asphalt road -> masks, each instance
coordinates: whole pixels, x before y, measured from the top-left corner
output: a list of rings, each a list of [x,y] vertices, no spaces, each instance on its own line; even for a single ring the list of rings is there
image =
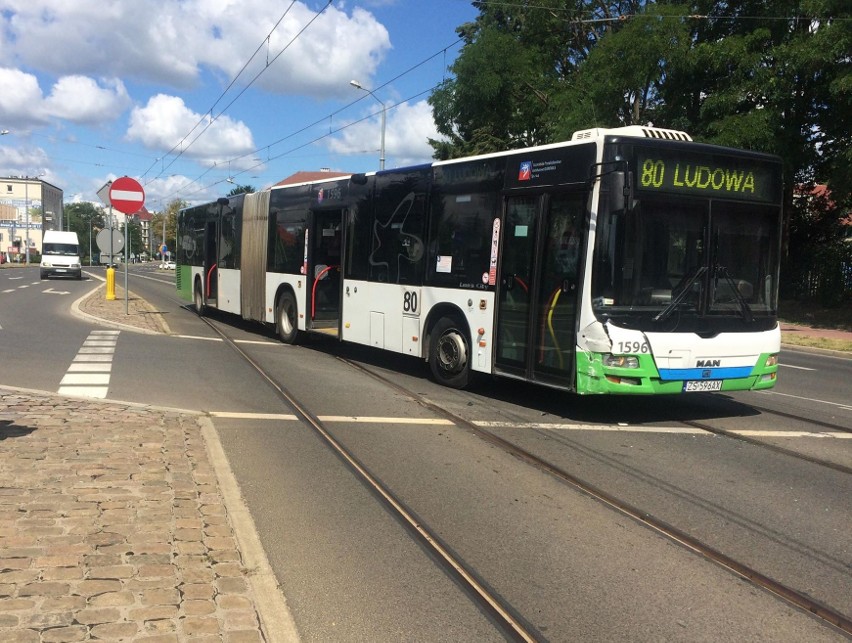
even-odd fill
[[[756,445],[695,430],[681,432],[684,420],[755,432],[768,443],[852,468],[852,440],[799,436],[807,418],[852,429],[849,384],[852,361],[785,351],[778,386],[766,394],[708,395],[661,400],[578,398],[511,382],[487,379],[466,393],[433,385],[419,361],[321,340],[294,347],[280,344],[268,330],[223,316],[227,332],[317,415],[328,419],[333,434],[427,524],[544,640],[843,640],[835,631],[647,528],[487,444],[337,359],[348,357],[472,421],[496,423],[494,431],[624,499],[852,615],[849,599],[852,483],[849,474]],[[133,268],[131,289],[166,313],[172,337],[121,332],[109,382],[109,398],[209,411],[304,640],[500,640],[492,623],[422,548],[314,432],[295,420],[273,391],[193,314],[176,306],[171,275],[144,266]],[[93,281],[34,283],[23,270],[0,271],[0,340],[16,354],[0,371],[1,384],[54,391],[92,326],[67,314],[69,304],[96,285]]]

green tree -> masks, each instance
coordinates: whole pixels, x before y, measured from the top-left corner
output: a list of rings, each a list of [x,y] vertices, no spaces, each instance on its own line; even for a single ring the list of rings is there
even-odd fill
[[[619,25],[616,17],[634,12],[642,2],[629,0],[596,2],[587,0],[541,0],[536,2],[500,3],[474,2],[480,13],[474,22],[464,24],[456,30],[465,43],[461,53],[451,68],[454,77],[441,85],[429,98],[438,131],[445,139],[431,141],[436,157],[442,159],[547,143],[554,140],[560,110],[564,108],[564,101],[560,100],[597,41]]]
[[[151,228],[152,232],[154,250],[155,254],[159,252],[160,246],[164,243],[172,254],[176,248],[177,213],[181,209],[187,207],[187,202],[180,199],[173,199],[162,212],[152,214]],[[165,240],[163,237],[164,223],[165,221]]]
[[[717,0],[637,2],[543,0],[535,3],[523,0],[513,3],[473,2],[480,12],[476,20],[457,29],[465,43],[451,70],[455,75],[430,96],[436,127],[445,140],[431,142],[438,159],[566,140],[578,129],[644,124],[687,131],[695,140],[778,154],[784,161],[785,226],[783,258],[791,258],[791,246],[811,237],[800,233],[813,217],[800,217],[793,231],[794,193],[799,186],[827,182],[837,212],[827,214],[828,224],[837,232],[840,215],[852,208],[852,20],[848,0]],[[839,243],[840,234],[830,234],[828,243]]]
[[[228,192],[227,196],[233,196],[244,193],[253,193],[258,190],[252,185],[247,184],[245,185],[240,185],[236,186]]]
[[[67,224],[67,229],[77,233],[81,248],[87,255],[91,246],[93,253],[97,252],[97,247],[95,242],[98,232],[105,227],[104,211],[101,207],[89,202],[81,202],[64,205],[64,219]],[[84,263],[89,263],[90,257],[84,259]]]

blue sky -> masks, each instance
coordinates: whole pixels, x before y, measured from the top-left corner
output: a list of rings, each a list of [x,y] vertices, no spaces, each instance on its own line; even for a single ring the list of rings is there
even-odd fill
[[[460,51],[456,27],[475,18],[477,12],[468,0],[364,0],[330,3],[325,0],[0,0],[0,130],[9,132],[0,137],[0,176],[38,176],[64,190],[65,202],[98,201],[96,191],[109,180],[128,174],[145,186],[147,209],[157,211],[174,198],[200,203],[225,194],[237,183],[264,188],[299,170],[371,171],[379,168],[381,100],[387,107],[386,168],[428,161],[432,154],[426,138],[436,136],[427,99]],[[375,97],[350,85],[353,78],[374,92]]]

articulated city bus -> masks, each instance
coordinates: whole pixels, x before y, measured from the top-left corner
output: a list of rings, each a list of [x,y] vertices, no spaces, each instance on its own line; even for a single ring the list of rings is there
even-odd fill
[[[564,143],[273,188],[183,209],[178,216],[177,287],[201,314],[209,307],[275,326],[283,342],[296,343],[304,333],[318,333],[427,360],[434,379],[450,387],[464,388],[474,372],[498,375],[583,394],[647,394],[764,389],[774,386],[780,342],[777,307],[781,220],[781,163],[777,157],[695,143],[683,132],[635,126],[581,131]]]

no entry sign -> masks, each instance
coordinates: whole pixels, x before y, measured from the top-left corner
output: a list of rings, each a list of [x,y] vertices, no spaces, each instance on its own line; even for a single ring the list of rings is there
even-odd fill
[[[113,207],[124,214],[133,214],[139,211],[142,207],[144,203],[144,191],[140,183],[134,179],[125,176],[114,180],[110,186],[109,195],[110,202]]]

